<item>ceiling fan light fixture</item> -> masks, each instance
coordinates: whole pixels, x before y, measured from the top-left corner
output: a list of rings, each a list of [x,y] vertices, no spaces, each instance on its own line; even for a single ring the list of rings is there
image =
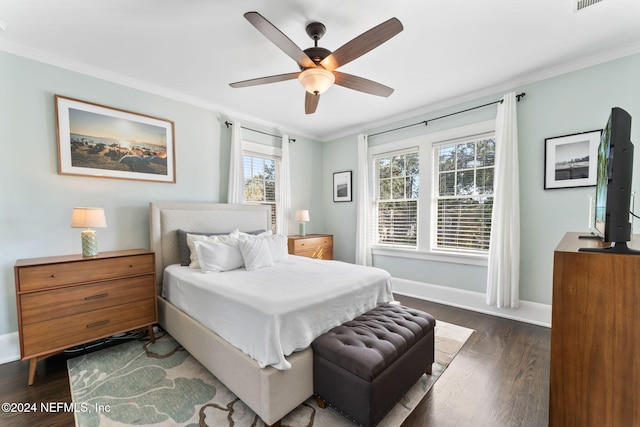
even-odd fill
[[[333,73],[323,68],[309,68],[299,74],[298,79],[307,92],[314,94],[321,94],[327,91],[335,81],[335,77]]]

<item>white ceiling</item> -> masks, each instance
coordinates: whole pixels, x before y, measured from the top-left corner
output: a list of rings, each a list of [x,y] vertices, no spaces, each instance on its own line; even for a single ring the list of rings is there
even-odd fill
[[[8,51],[220,111],[232,117],[278,128],[289,133],[325,140],[453,104],[640,51],[640,0],[606,0],[574,13],[574,0],[404,0],[395,2],[376,0],[89,0],[0,0],[0,50]],[[229,88],[229,82],[298,71],[297,65],[242,17],[244,12],[258,11],[304,50],[313,44],[304,31],[307,23],[320,20],[328,29],[319,45],[332,51],[367,30],[395,15],[402,23],[405,30],[382,45],[338,70],[386,84],[396,91],[387,99],[335,86],[322,95],[316,114],[304,115],[304,91],[296,80],[239,89]]]

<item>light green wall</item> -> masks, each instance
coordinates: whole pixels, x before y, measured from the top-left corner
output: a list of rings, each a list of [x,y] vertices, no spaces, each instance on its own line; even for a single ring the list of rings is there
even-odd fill
[[[521,263],[520,294],[521,300],[551,304],[553,250],[566,231],[587,231],[589,195],[595,192],[595,187],[567,189],[544,190],[544,146],[546,138],[599,129],[605,125],[611,108],[615,106],[624,108],[635,118],[632,131],[632,140],[640,147],[640,78],[640,54],[620,59],[513,89],[517,93],[526,92],[526,96],[518,105],[518,131],[519,137],[521,208]],[[335,253],[337,258],[347,261],[354,261],[356,203],[331,203],[332,172],[343,170],[356,170],[356,134],[325,143],[324,163],[327,167],[324,178],[325,211],[327,231],[335,234]],[[483,293],[486,288],[486,267],[376,256],[373,264],[387,269],[393,276],[403,278]],[[427,127],[417,126],[371,138],[370,146],[487,120],[495,118],[495,107],[487,107],[430,123]],[[500,99],[504,93],[497,93],[477,100],[395,123],[383,128],[369,129],[364,132],[369,134],[410,124]],[[637,191],[640,177],[640,154],[636,154],[634,187]],[[354,186],[354,196],[359,189]]]
[[[148,202],[153,201],[186,201],[225,202],[226,196],[230,131],[223,125],[227,118],[223,113],[208,110],[13,55],[0,52],[0,142],[4,147],[0,164],[0,335],[17,330],[13,268],[16,259],[81,252],[79,231],[68,227],[73,206],[92,205],[105,207],[109,228],[98,231],[100,251],[148,246]],[[553,250],[565,231],[586,231],[588,198],[595,188],[543,190],[544,138],[602,128],[613,105],[625,108],[635,118],[631,138],[640,145],[640,54],[513,89],[528,94],[518,105],[519,146],[520,154],[522,246],[520,299],[547,304],[551,303],[551,278]],[[176,127],[177,184],[167,184],[58,175],[54,99],[54,93],[172,120]],[[310,209],[311,217],[307,232],[327,232],[335,235],[334,257],[348,262],[354,259],[355,203],[332,203],[332,177],[334,172],[356,169],[356,134],[325,143],[290,135],[298,140],[291,144],[292,209]],[[398,277],[480,292],[485,292],[486,268],[436,262],[377,257],[373,261]],[[495,118],[495,107],[488,107],[421,126],[372,138],[370,144],[379,144]],[[476,100],[367,131],[371,133],[435,117],[498,99],[502,92]],[[247,134],[247,138],[263,143],[278,145],[273,138]],[[640,161],[636,161],[635,190],[640,177]],[[277,130],[245,124],[261,130],[279,134]],[[354,196],[359,190],[354,182]]]
[[[81,253],[79,230],[69,227],[73,206],[99,206],[105,208],[108,228],[97,230],[100,251],[149,247],[148,204],[153,201],[226,202],[230,131],[223,124],[228,118],[222,114],[21,57],[0,52],[0,142],[3,148],[0,159],[0,335],[17,330],[13,265],[17,259]],[[58,175],[54,93],[104,105],[175,121],[177,184],[172,184]],[[290,135],[298,140],[290,145],[292,178],[292,208],[297,209],[310,208],[317,218],[309,226],[309,232],[320,232],[323,228],[321,203],[315,195],[322,192],[322,143]],[[246,131],[246,138],[266,144],[280,145],[275,139]],[[250,122],[243,125],[276,134],[279,130],[253,126]]]

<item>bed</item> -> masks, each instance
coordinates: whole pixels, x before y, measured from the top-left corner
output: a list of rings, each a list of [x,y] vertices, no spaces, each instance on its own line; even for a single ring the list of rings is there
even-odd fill
[[[293,256],[258,273],[274,278],[273,295],[288,295],[286,302],[266,294],[267,302],[257,300],[253,302],[255,312],[246,312],[244,305],[251,305],[252,293],[260,290],[259,282],[252,284],[251,271],[206,274],[179,265],[180,259],[177,230],[187,230],[193,232],[226,233],[237,228],[241,231],[265,230],[270,228],[270,208],[265,206],[195,203],[162,203],[150,203],[150,232],[151,248],[156,254],[156,268],[159,324],[260,417],[266,425],[277,425],[281,419],[313,394],[312,352],[308,340],[338,324],[392,299],[389,276],[386,285],[368,283],[381,280],[379,270],[337,262],[308,260]],[[315,286],[319,290],[310,298],[302,298],[298,291],[284,292],[276,275],[285,270],[294,275],[290,280],[301,281],[300,271],[311,272],[307,289],[314,288],[312,280],[316,268],[325,267],[330,264],[336,275],[323,285],[319,282]],[[245,295],[221,292],[207,302],[204,291],[209,285],[204,281],[215,275],[215,280],[223,276],[232,282],[223,289],[239,288],[238,283],[242,282]],[[256,337],[276,336],[276,341],[262,354],[251,347]],[[304,300],[326,300],[324,308],[305,306]],[[339,281],[351,274],[358,277],[360,284],[347,285]],[[321,320],[302,318],[299,312],[310,313],[315,310]],[[230,335],[240,325],[247,331],[246,336]],[[222,314],[222,319],[210,320],[203,312]],[[303,326],[303,332],[288,330],[285,326]],[[190,298],[182,298],[185,289],[195,292]],[[266,324],[267,333],[256,328]],[[321,319],[326,311],[332,319]],[[300,341],[297,337],[306,335],[306,341]],[[277,311],[290,306],[291,310]]]

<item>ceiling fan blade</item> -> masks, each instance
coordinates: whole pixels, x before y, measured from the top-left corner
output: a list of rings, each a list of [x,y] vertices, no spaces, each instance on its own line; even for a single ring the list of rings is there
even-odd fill
[[[349,74],[333,71],[335,78],[335,84],[358,91],[378,96],[387,97],[391,95],[394,91],[394,89],[373,81],[364,78]]]
[[[403,27],[400,21],[396,18],[391,18],[348,42],[321,61],[320,65],[331,71],[350,62],[382,44],[402,31]]]
[[[259,85],[279,82],[289,80],[296,79],[301,72],[292,72],[294,73],[289,73],[258,78],[252,79],[231,83],[230,82],[230,86],[234,88],[238,88]]]
[[[248,12],[243,15],[252,25],[279,48],[296,62],[301,68],[315,68],[316,64],[292,41],[269,21],[257,12]]]
[[[306,91],[305,92],[305,113],[308,114],[313,114],[316,110],[319,101],[320,95],[318,94],[313,94]]]

